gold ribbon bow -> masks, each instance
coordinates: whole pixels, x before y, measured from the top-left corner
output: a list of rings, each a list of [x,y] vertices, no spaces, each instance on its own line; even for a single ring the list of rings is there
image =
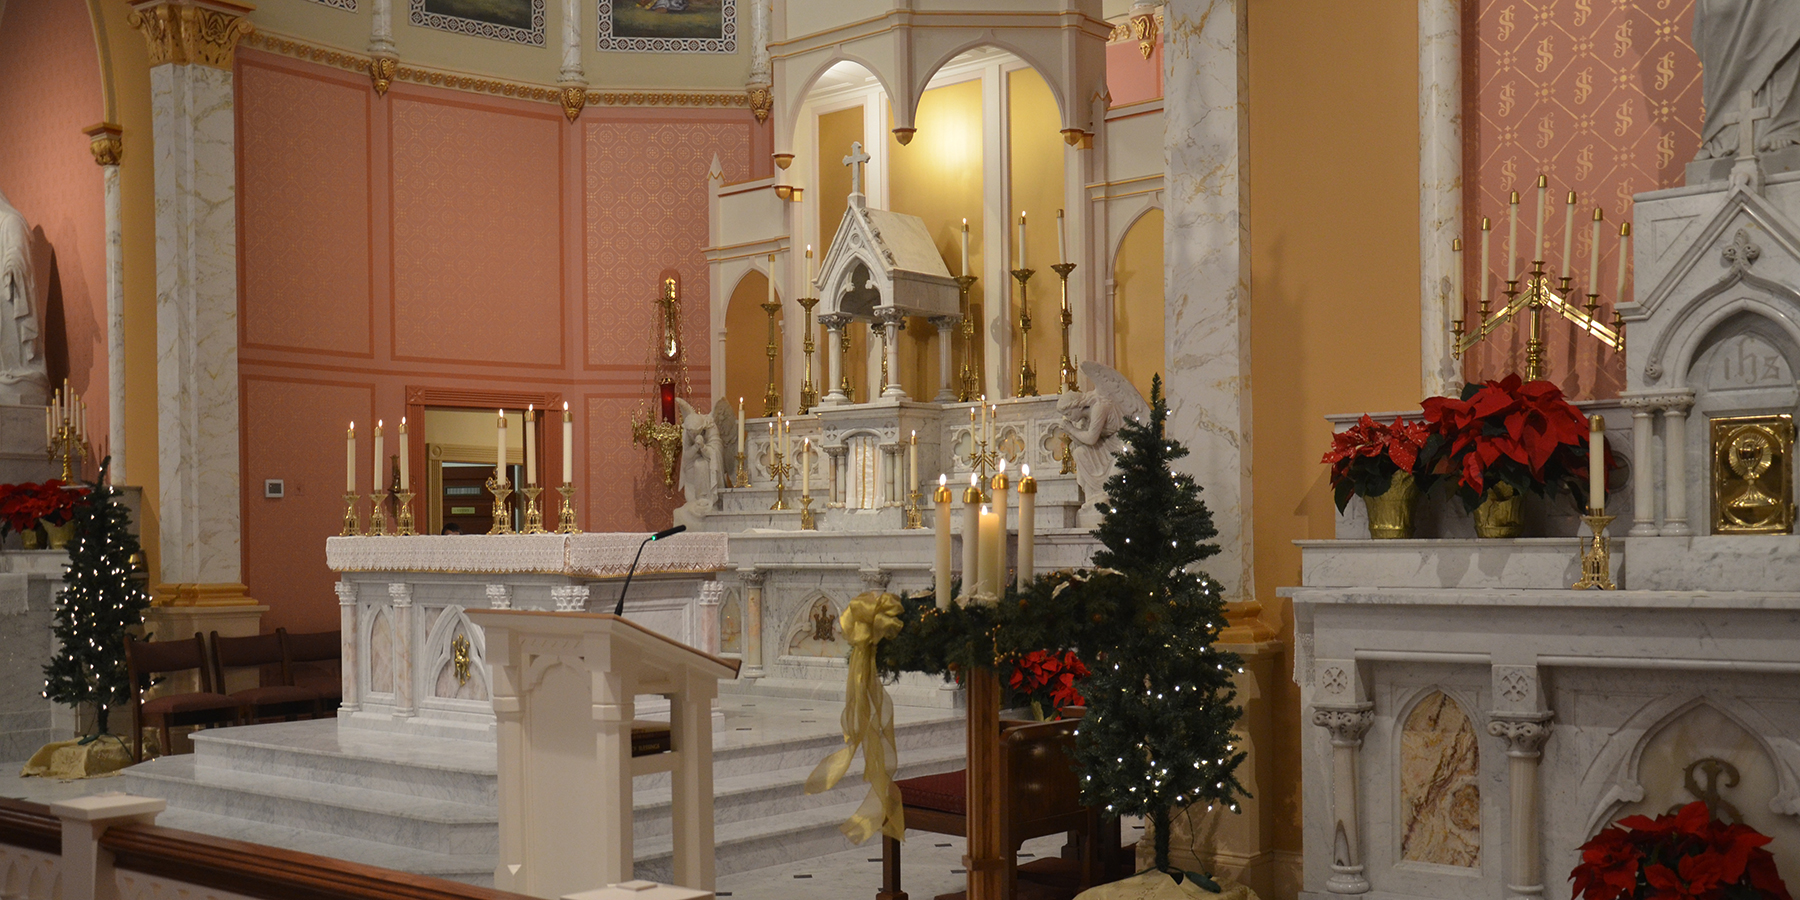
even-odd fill
[[[846,745],[819,763],[806,782],[807,795],[830,790],[846,775],[859,746],[864,749],[864,778],[869,784],[869,792],[857,810],[840,828],[854,843],[862,843],[879,831],[897,839],[905,838],[901,796],[894,781],[897,765],[892,705],[876,670],[876,645],[900,632],[900,598],[890,593],[867,592],[854,598],[839,618],[840,629],[852,646],[848,666],[846,701],[841,721]]]

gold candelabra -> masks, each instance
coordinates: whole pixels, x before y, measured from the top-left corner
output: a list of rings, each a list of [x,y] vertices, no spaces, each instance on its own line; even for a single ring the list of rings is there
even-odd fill
[[[1036,271],[1028,268],[1012,269],[1012,274],[1019,284],[1020,300],[1020,309],[1018,323],[1021,336],[1020,357],[1018,376],[1018,395],[1022,397],[1037,396],[1036,374],[1030,358],[1030,334],[1032,322],[1029,310],[1028,283]]]
[[[409,491],[399,491],[394,494],[397,507],[397,534],[404,536],[416,536],[414,515],[412,509],[411,504],[415,494]]]
[[[962,320],[961,327],[963,350],[963,362],[960,370],[958,402],[970,402],[980,395],[981,372],[976,349],[975,318],[972,313],[970,297],[971,288],[978,280],[977,276],[963,275],[956,278],[959,291],[959,300]]]
[[[1590,508],[1589,514],[1583,517],[1593,533],[1589,545],[1582,555],[1582,577],[1571,586],[1577,590],[1616,590],[1618,586],[1610,579],[1610,552],[1609,539],[1605,532],[1606,528],[1617,517],[1598,513]]]
[[[530,534],[544,534],[549,533],[543,526],[543,516],[538,504],[538,497],[542,492],[542,488],[534,483],[521,489],[527,499],[525,515],[525,525],[523,533]]]
[[[986,439],[976,439],[972,428],[971,433],[973,448],[968,458],[971,469],[979,473],[984,484],[988,479],[988,471],[998,463],[997,452],[989,449]]]
[[[572,500],[575,490],[573,485],[565,483],[561,485],[557,489],[561,497],[556,533],[565,534],[577,534],[581,532],[576,523]]]
[[[47,459],[54,461],[61,457],[61,481],[66,484],[72,482],[83,467],[87,456],[85,422],[86,403],[70,391],[68,380],[65,379],[61,388],[55,391],[50,403],[46,408],[47,444]]]
[[[359,496],[356,492],[351,491],[344,494],[346,505],[342,530],[339,536],[357,536],[362,535],[357,508]]]
[[[801,497],[801,530],[811,531],[817,530],[816,517],[811,508],[813,499],[809,494]]]
[[[923,528],[922,515],[920,505],[920,493],[916,487],[910,491],[910,498],[905,510],[905,529],[918,529]]]
[[[1071,304],[1069,298],[1068,277],[1078,264],[1063,262],[1052,266],[1053,271],[1057,273],[1060,279],[1060,290],[1061,356],[1059,366],[1061,390],[1070,391],[1078,390],[1077,374],[1071,351],[1071,328],[1073,320]]]
[[[390,493],[386,488],[372,494],[372,509],[368,534],[374,536],[387,534],[387,522],[385,504]]]
[[[768,336],[765,350],[768,362],[768,375],[764,401],[764,416],[774,416],[783,409],[779,385],[778,358],[779,345],[777,316],[780,310],[780,302],[772,298],[761,304],[768,317]]]
[[[770,509],[784,511],[792,508],[785,497],[786,487],[786,480],[793,474],[795,467],[788,463],[784,462],[783,454],[771,444],[771,458],[770,473],[774,477],[777,494],[775,502],[771,505]]]
[[[486,486],[494,497],[492,515],[493,523],[488,535],[509,535],[515,533],[510,522],[510,506],[508,499],[513,492],[510,481],[491,476],[486,482]]]
[[[796,299],[805,312],[805,337],[803,343],[804,365],[802,386],[801,384],[798,413],[806,415],[819,401],[819,396],[811,376],[815,341],[813,321],[813,309],[820,302],[818,297],[803,297]]]

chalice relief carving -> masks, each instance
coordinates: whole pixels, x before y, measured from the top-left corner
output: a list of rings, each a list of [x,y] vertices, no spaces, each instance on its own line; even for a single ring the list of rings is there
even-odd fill
[[[1786,415],[1713,420],[1715,531],[1723,533],[1785,533],[1791,529],[1793,518],[1790,474],[1793,424]]]
[[[1768,519],[1777,501],[1760,490],[1758,482],[1771,465],[1773,453],[1768,435],[1756,430],[1746,430],[1733,439],[1728,449],[1728,464],[1745,484],[1745,490],[1727,504],[1726,515],[1739,524],[1747,526],[1760,525]]]

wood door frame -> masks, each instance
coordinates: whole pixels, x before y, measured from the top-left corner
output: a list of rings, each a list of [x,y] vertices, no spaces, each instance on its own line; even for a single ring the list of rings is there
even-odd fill
[[[408,385],[406,389],[406,414],[410,422],[417,422],[422,429],[427,408],[482,410],[490,409],[523,410],[532,405],[546,413],[537,419],[537,442],[542,465],[539,478],[562,471],[562,443],[559,431],[555,440],[545,440],[550,430],[547,423],[554,411],[560,411],[565,395],[556,391],[500,390],[431,387]],[[412,471],[427,473],[428,500],[426,522],[428,528],[441,529],[439,509],[440,497],[431,492],[431,468],[426,449],[431,435],[423,434],[424,439],[409,443],[410,466]]]

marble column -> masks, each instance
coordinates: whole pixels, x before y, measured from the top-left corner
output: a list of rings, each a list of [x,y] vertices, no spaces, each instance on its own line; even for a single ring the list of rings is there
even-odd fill
[[[1314,706],[1312,724],[1328,729],[1332,750],[1332,769],[1331,774],[1333,830],[1332,873],[1325,886],[1329,892],[1339,894],[1361,894],[1369,891],[1360,844],[1360,811],[1358,807],[1358,757],[1363,737],[1373,722],[1373,704],[1366,702],[1347,706]]]
[[[1508,829],[1510,853],[1506,865],[1506,887],[1509,900],[1539,900],[1544,893],[1540,854],[1539,803],[1539,770],[1542,747],[1550,736],[1549,713],[1525,717],[1495,715],[1488,723],[1489,734],[1504,741],[1508,758],[1509,803]]]
[[[333,585],[339,600],[341,644],[340,664],[341,676],[341,710],[354,712],[360,709],[360,682],[358,676],[360,665],[357,655],[359,620],[357,589],[353,583],[341,580]]]
[[[766,122],[773,109],[772,79],[772,62],[769,50],[771,7],[771,0],[750,0],[750,30],[751,60],[750,71],[746,84],[749,105],[759,123]]]
[[[884,367],[886,381],[881,397],[904,400],[909,398],[901,384],[900,370],[900,359],[898,355],[898,335],[904,327],[904,315],[900,310],[892,308],[884,308],[877,311],[883,335],[883,352],[886,363]]]
[[[961,324],[961,316],[937,316],[929,320],[937,329],[939,341],[939,374],[940,387],[932,402],[944,403],[955,402],[957,395],[954,385],[953,331]]]
[[[581,49],[580,25],[582,14],[582,4],[577,0],[562,0],[562,20],[561,39],[562,61],[558,76],[559,98],[567,120],[572,123],[577,120],[585,106],[588,85],[581,60]]]
[[[828,508],[841,508],[845,506],[847,471],[846,463],[847,445],[826,446],[826,452],[830,461],[830,494],[828,501]]]
[[[720,654],[721,646],[721,632],[720,611],[724,590],[724,583],[714,580],[702,583],[697,601],[700,612],[699,629],[699,649],[709,654],[716,656]]]
[[[1461,286],[1455,283],[1455,259],[1451,242],[1462,234],[1462,182],[1461,0],[1418,0],[1419,29],[1420,209],[1421,273],[1421,366],[1423,391],[1428,395],[1457,396],[1462,386],[1460,367],[1451,352],[1450,319],[1461,317]]]
[[[109,472],[110,482],[115,485],[127,485],[125,412],[126,408],[125,380],[121,200],[119,167],[122,150],[122,129],[118,125],[102,122],[83,130],[90,138],[90,148],[96,163],[102,168],[105,212],[108,393],[108,430],[106,454],[111,457]]]
[[[1655,536],[1659,534],[1656,518],[1653,467],[1654,457],[1652,443],[1656,404],[1651,398],[1626,396],[1621,399],[1621,404],[1632,411],[1633,419],[1632,480],[1634,506],[1634,521],[1628,536]]]
[[[843,313],[821,314],[818,319],[827,329],[826,349],[827,353],[827,391],[820,405],[842,405],[848,403],[849,399],[842,387],[843,358],[842,337],[850,319],[850,315]]]
[[[1165,9],[1165,164],[1168,204],[1165,214],[1165,331],[1170,433],[1193,451],[1177,465],[1202,484],[1218,530],[1219,557],[1206,567],[1222,583],[1231,623],[1220,639],[1230,643],[1255,643],[1275,637],[1273,630],[1259,620],[1255,596],[1250,538],[1252,534],[1249,280],[1246,184],[1239,171],[1246,134],[1246,0],[1172,0]]]
[[[409,718],[416,715],[415,678],[415,662],[412,651],[413,612],[412,585],[400,582],[388,584],[390,603],[394,614],[392,632],[393,642],[391,651],[394,662],[394,717]]]
[[[251,30],[248,5],[226,0],[133,0],[129,20],[148,41],[155,182],[159,515],[161,555],[159,599],[198,597],[203,605],[250,604],[241,581],[237,285],[236,171],[233,60],[237,41]]]
[[[740,675],[740,679],[754,679],[764,677],[763,654],[763,594],[767,571],[749,566],[738,570],[739,581],[745,591],[743,623],[743,667]]]
[[[1665,512],[1660,534],[1664,536],[1684,536],[1694,534],[1687,520],[1687,471],[1688,439],[1686,423],[1687,415],[1694,402],[1694,396],[1690,393],[1670,398],[1663,404],[1665,481]]]
[[[392,0],[372,0],[371,31],[367,49],[371,57],[369,71],[372,84],[379,96],[384,96],[396,74],[398,66],[397,48],[393,40],[392,21]]]

